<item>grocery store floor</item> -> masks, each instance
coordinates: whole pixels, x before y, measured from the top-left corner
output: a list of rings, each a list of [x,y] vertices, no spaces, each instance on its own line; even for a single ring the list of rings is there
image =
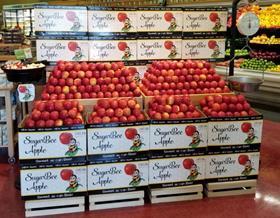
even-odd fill
[[[90,212],[52,216],[56,218],[82,218],[86,217],[105,218],[158,218],[167,218],[171,217],[175,218],[188,217],[202,218],[207,217],[222,218],[226,217],[251,218],[249,217],[260,218],[273,218],[279,217],[280,211],[280,188],[279,184],[280,178],[280,135],[278,131],[280,130],[280,123],[266,120],[264,123],[263,142],[261,150],[261,169],[257,188],[257,192],[255,196],[251,195],[218,198],[212,199],[206,198],[202,200],[174,203],[167,203],[155,205],[146,205],[142,207],[129,208],[106,210],[95,212]],[[23,201],[21,201],[19,191],[14,188],[15,176],[17,170],[7,164],[0,164],[0,218],[19,218],[24,217],[24,212]]]

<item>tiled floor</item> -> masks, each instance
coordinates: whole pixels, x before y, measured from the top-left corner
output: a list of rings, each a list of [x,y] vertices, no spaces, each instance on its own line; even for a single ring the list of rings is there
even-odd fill
[[[179,218],[184,217],[193,218],[202,218],[207,217],[220,218],[229,218],[233,217],[240,218],[276,218],[280,217],[280,141],[280,123],[276,123],[271,121],[264,121],[263,142],[261,152],[261,168],[256,195],[217,198],[213,199],[206,198],[202,200],[176,203],[168,203],[157,205],[146,205],[142,207],[117,209],[111,210],[106,210],[95,212],[91,212],[53,216],[57,218],[81,218],[85,217],[106,218],[158,218]],[[24,217],[23,203],[20,199],[19,192],[14,187],[15,174],[16,170],[6,164],[0,164],[0,218],[19,218]]]

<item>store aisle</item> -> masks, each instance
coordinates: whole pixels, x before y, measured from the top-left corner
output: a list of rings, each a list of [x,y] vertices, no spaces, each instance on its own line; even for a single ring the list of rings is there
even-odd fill
[[[147,205],[143,207],[115,209],[113,210],[105,210],[96,212],[92,212],[69,214],[58,216],[51,216],[57,218],[81,218],[85,217],[120,218],[169,218],[193,217],[198,218],[210,217],[217,218],[229,218],[233,217],[244,218],[248,218],[252,217],[257,218],[273,218],[279,217],[280,211],[280,190],[279,186],[280,174],[280,136],[279,132],[280,128],[280,123],[276,123],[271,121],[264,121],[263,143],[261,151],[261,170],[257,189],[257,193],[255,197],[251,195],[210,199],[208,198],[202,200],[186,202],[162,204],[158,205]],[[15,169],[6,164],[0,164],[0,218],[19,218],[24,217],[23,201],[21,201],[19,192],[14,188],[15,174]]]

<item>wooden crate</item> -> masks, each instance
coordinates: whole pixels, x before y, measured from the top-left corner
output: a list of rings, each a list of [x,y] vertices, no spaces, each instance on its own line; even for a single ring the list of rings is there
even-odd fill
[[[153,189],[149,189],[149,197],[152,204],[170,202],[182,201],[203,199],[203,188],[202,184],[198,184],[198,185],[185,186],[173,188],[165,188]]]
[[[144,205],[144,191],[136,191],[132,192],[120,193],[106,194],[102,194],[90,195],[89,198],[89,210],[95,210],[108,209],[125,207],[129,207],[140,206]]]
[[[205,193],[207,197],[214,197],[231,196],[238,195],[251,194],[255,194],[256,190],[257,180],[246,180],[242,181],[224,182],[210,183],[206,184],[205,188],[204,189],[204,193]]]
[[[85,210],[85,197],[74,197],[70,198],[53,199],[41,200],[35,200],[25,201],[25,216],[28,217],[38,216],[51,215],[63,214],[67,213],[84,212]]]

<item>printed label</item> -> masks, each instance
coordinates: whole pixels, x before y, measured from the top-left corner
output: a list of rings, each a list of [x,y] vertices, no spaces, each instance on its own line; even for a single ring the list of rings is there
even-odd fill
[[[135,152],[149,150],[149,125],[145,126],[122,127],[112,128],[89,128],[87,136],[88,136],[88,155],[101,154],[117,153],[128,152]]]
[[[35,159],[52,158],[67,157],[71,157],[86,156],[86,147],[87,143],[86,138],[86,129],[82,130],[57,131],[49,132],[18,132],[19,138],[19,159]]]
[[[259,163],[260,153],[246,153],[242,154],[232,154],[218,155],[206,156],[206,179],[217,178],[229,177],[248,176],[257,175],[259,171]]]
[[[204,157],[181,157],[179,158],[161,159],[157,159],[149,160],[149,184],[171,183],[172,182],[193,182],[199,180],[203,180],[205,176],[205,161]]]
[[[35,8],[34,11],[34,17],[35,25],[34,23],[35,31],[50,32],[71,32],[87,32],[87,11],[85,7],[85,10],[65,9],[59,9]]]
[[[249,121],[239,121],[217,122],[209,122],[208,125],[208,146],[221,145],[231,145],[252,144],[256,144],[261,143],[262,136],[262,132],[263,120],[253,120]]]
[[[117,188],[135,187],[146,186],[148,185],[148,161],[144,161],[140,162],[136,162],[118,163],[104,164],[88,165],[88,190],[114,189]]]
[[[225,39],[184,39],[182,42],[182,58],[185,59],[213,59],[224,58],[225,54]]]
[[[137,54],[138,60],[144,60],[163,59],[181,59],[181,51],[182,47],[181,46],[182,40],[180,39],[148,39],[146,40],[138,40],[137,45]]]
[[[207,123],[203,123],[201,124],[186,124],[152,125],[150,127],[150,150],[156,149],[158,150],[167,149],[190,148],[207,147]]]
[[[50,194],[69,193],[85,192],[87,189],[87,179],[86,181],[87,175],[86,166],[78,166],[74,167],[52,168],[39,169],[20,170],[21,184],[21,196],[43,195]]]
[[[184,14],[184,25],[183,31],[186,32],[225,32],[227,29],[227,11],[185,11]]]
[[[183,21],[183,12],[181,11],[138,11],[137,14],[138,22],[137,20],[138,28],[138,32],[159,32],[163,31],[172,32],[178,32],[182,31]]]
[[[135,40],[91,40],[89,41],[90,57],[90,61],[125,61],[136,60],[137,58],[137,41]]]
[[[55,61],[61,60],[68,61],[88,61],[88,41],[84,40],[36,40],[36,44],[37,60],[40,61],[40,60]]]
[[[136,32],[137,30],[136,24],[137,20],[136,13],[135,11],[101,11],[89,10],[88,12],[89,32],[92,33],[98,33],[123,32],[121,33]]]

